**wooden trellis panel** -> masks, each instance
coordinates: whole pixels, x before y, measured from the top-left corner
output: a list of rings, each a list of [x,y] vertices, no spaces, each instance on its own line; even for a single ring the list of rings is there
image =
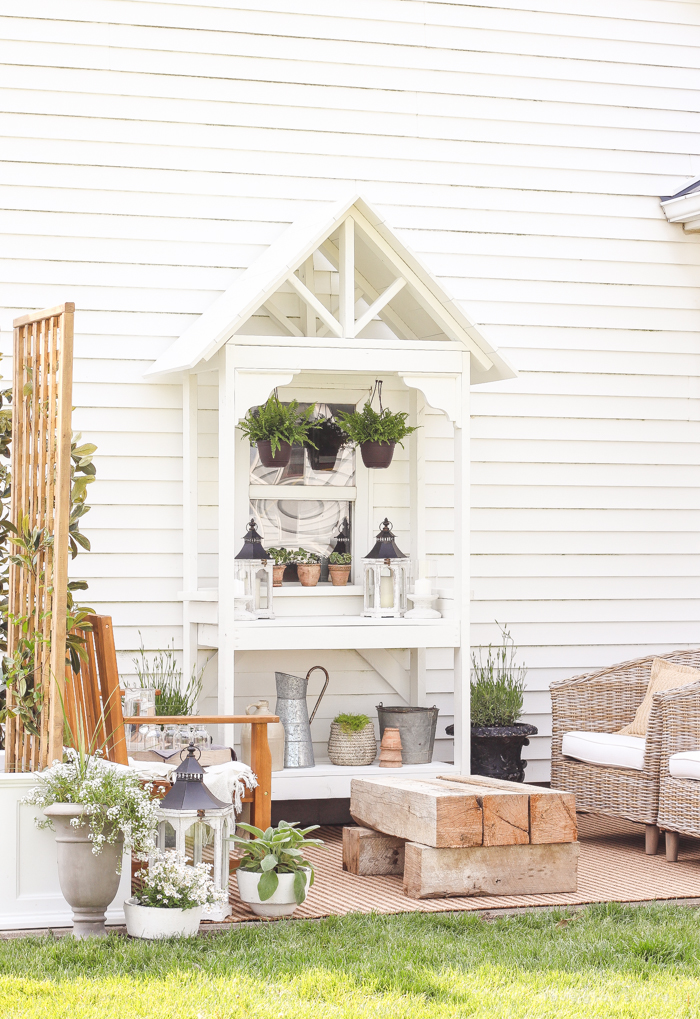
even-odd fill
[[[8,718],[6,729],[6,771],[34,771],[62,757],[63,737],[63,710],[56,690],[65,690],[66,603],[71,476],[70,465],[74,303],[68,303],[14,320],[13,383],[13,431],[11,449],[12,492],[11,519],[14,524],[28,516],[30,528],[41,528],[54,537],[53,546],[41,554],[37,574],[45,576],[41,585],[31,571],[11,563],[9,578],[9,600],[8,655],[17,649],[20,636],[18,625],[11,622],[13,616],[28,616],[28,631],[42,633],[34,658],[34,683],[44,690],[38,737],[28,732],[20,718]],[[12,690],[8,692],[8,706],[13,704]]]

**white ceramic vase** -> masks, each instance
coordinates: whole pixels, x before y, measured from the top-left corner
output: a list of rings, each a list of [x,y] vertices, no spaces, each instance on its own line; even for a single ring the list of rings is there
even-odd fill
[[[140,905],[133,898],[124,902],[127,932],[131,937],[152,940],[177,937],[193,937],[198,933],[203,907],[198,906],[187,909],[179,908],[159,908]]]
[[[236,872],[240,897],[251,909],[257,916],[272,917],[291,916],[297,908],[297,904],[294,893],[294,873],[278,873],[279,883],[274,895],[265,901],[261,901],[258,894],[258,884],[263,874],[239,869]],[[304,870],[307,893],[310,877],[310,870]]]
[[[98,856],[92,853],[93,844],[89,839],[90,830],[89,819],[81,826],[76,828],[70,824],[71,820],[83,814],[84,808],[81,804],[56,803],[44,808],[44,814],[52,820],[56,834],[58,873],[61,892],[73,911],[73,936],[79,938],[91,936],[106,936],[105,911],[116,896],[121,876],[116,872],[123,856],[123,838],[121,834],[114,844],[105,844]]]

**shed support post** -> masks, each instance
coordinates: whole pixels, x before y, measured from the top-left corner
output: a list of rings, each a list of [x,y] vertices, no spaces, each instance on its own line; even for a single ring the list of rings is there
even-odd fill
[[[461,774],[469,775],[470,771],[470,583],[469,560],[470,520],[470,448],[469,441],[470,423],[469,400],[470,354],[465,352],[463,359],[459,416],[454,426],[455,440],[455,483],[454,487],[455,513],[454,531],[455,539],[455,607],[459,624],[460,646],[455,649],[454,670],[454,744],[455,764]]]
[[[186,376],[183,383],[183,419],[182,423],[183,445],[183,589],[185,596],[183,603],[183,684],[187,683],[197,665],[197,624],[191,622],[191,603],[188,596],[198,589],[198,377],[194,372]]]
[[[409,424],[418,428],[409,438],[410,533],[411,537],[410,555],[418,572],[420,562],[426,557],[426,546],[425,542],[426,526],[425,467],[425,400],[422,393],[416,388],[410,388],[408,393],[409,401]],[[414,648],[410,652],[410,705],[415,706],[425,706],[426,696],[426,649]]]
[[[228,342],[223,348],[219,371],[219,432],[218,465],[219,512],[218,517],[218,636],[218,715],[234,715],[235,670],[234,631],[234,590],[233,561],[236,554],[237,535],[231,524],[235,502],[236,454],[236,427],[234,345]],[[234,746],[234,725],[224,725],[222,734],[224,745]]]

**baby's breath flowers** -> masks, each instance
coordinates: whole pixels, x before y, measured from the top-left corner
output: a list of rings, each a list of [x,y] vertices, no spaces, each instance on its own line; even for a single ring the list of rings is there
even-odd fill
[[[143,888],[134,895],[134,900],[138,905],[160,908],[180,908],[185,909],[212,904],[224,904],[228,899],[225,891],[217,889],[212,878],[209,874],[212,868],[210,864],[200,863],[194,866],[188,864],[184,855],[174,850],[157,850],[151,855],[149,869],[139,871],[137,875],[143,879]]]
[[[145,860],[155,847],[158,818],[158,801],[151,799],[151,787],[142,785],[137,775],[127,769],[104,761],[97,752],[94,756],[85,758],[69,747],[65,752],[65,761],[54,763],[48,770],[36,774],[37,784],[22,802],[43,808],[56,803],[72,803],[82,805],[83,810],[80,816],[71,819],[71,826],[80,827],[89,822],[93,854],[98,855],[105,844],[113,844],[123,835],[125,852],[130,852]],[[51,819],[35,819],[38,828],[52,827]]]

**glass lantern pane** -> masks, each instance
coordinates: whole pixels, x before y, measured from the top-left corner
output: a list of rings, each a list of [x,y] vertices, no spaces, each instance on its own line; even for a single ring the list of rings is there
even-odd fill
[[[205,822],[197,821],[190,826],[185,835],[185,853],[188,863],[197,864],[203,861],[211,863],[213,859],[213,846],[215,837],[213,829]]]

